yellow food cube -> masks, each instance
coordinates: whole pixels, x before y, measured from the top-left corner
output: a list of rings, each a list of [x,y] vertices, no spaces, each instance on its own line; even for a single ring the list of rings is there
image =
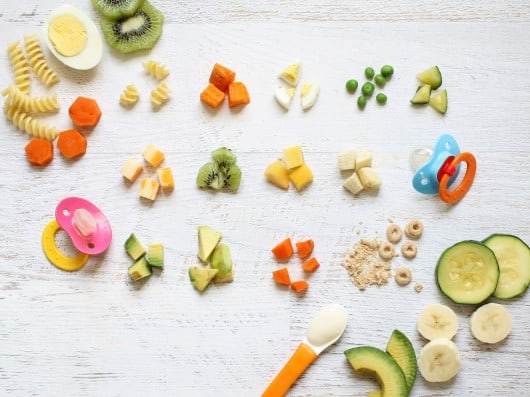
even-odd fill
[[[169,190],[174,188],[174,182],[172,172],[170,168],[168,167],[162,167],[157,169],[157,174],[161,189],[165,190]]]
[[[164,154],[152,144],[149,144],[142,154],[143,158],[152,166],[156,168],[157,167],[163,162],[164,158]]]
[[[150,200],[154,201],[156,199],[160,185],[157,181],[151,178],[146,177],[141,180],[140,195],[140,197]]]
[[[272,163],[268,165],[265,171],[265,176],[267,180],[276,186],[285,190],[288,190],[289,186],[289,173],[281,160],[277,160]]]
[[[289,178],[295,187],[298,191],[302,190],[308,186],[313,180],[313,175],[311,169],[305,164],[304,164],[292,170],[289,174]]]
[[[301,146],[297,145],[298,146],[294,146],[286,148],[283,151],[284,162],[287,169],[290,170],[294,168],[298,167],[304,164],[304,158]]]
[[[121,169],[121,173],[125,178],[131,182],[134,182],[142,172],[143,171],[143,167],[135,161],[131,159],[128,159],[122,167]]]

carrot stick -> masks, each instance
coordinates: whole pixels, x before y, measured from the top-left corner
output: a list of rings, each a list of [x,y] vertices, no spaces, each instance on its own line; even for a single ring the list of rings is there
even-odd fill
[[[294,251],[290,237],[285,239],[278,244],[271,250],[275,257],[279,260],[287,260],[293,255]]]
[[[200,94],[200,100],[208,105],[213,108],[217,108],[223,101],[225,97],[225,93],[217,88],[214,84],[210,83]]]
[[[52,161],[54,153],[53,149],[53,145],[51,141],[44,139],[34,138],[26,145],[25,150],[27,157],[28,162],[34,165],[43,166],[48,164]]]
[[[235,107],[241,105],[250,104],[250,98],[246,87],[244,83],[240,82],[234,82],[228,85],[228,95],[229,107]]]
[[[87,142],[86,138],[78,131],[74,129],[71,129],[60,132],[58,136],[57,146],[62,155],[67,158],[72,159],[78,157],[82,155],[86,152]]]
[[[302,264],[302,268],[305,272],[312,273],[316,271],[320,265],[318,261],[315,257],[313,257],[311,258]]]
[[[291,288],[296,292],[302,292],[308,289],[309,287],[309,285],[307,281],[303,280],[299,280],[297,281],[291,282]]]
[[[101,115],[101,111],[97,103],[94,99],[85,97],[79,96],[72,104],[69,109],[69,115],[75,125],[79,127],[94,127],[99,122]]]
[[[235,72],[216,62],[213,67],[209,80],[209,82],[216,86],[220,90],[223,92],[227,91],[229,84],[233,82],[235,78]]]
[[[312,252],[314,248],[314,242],[311,238],[309,240],[297,242],[296,244],[296,248],[300,258],[304,259],[309,256]]]
[[[290,276],[287,268],[283,268],[279,269],[272,272],[274,281],[279,284],[283,285],[288,286],[291,284]]]

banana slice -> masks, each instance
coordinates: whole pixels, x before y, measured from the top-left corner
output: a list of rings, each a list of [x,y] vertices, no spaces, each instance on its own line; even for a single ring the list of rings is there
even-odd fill
[[[450,340],[443,338],[439,338],[431,341],[424,346],[420,352],[418,363],[418,367],[424,379],[430,382],[444,382],[453,378],[459,372],[461,365],[460,354],[457,346]]]
[[[274,89],[274,94],[275,98],[277,101],[284,109],[289,110],[294,94],[294,88],[290,87],[288,88],[283,86],[283,85],[279,85]]]
[[[470,320],[471,332],[475,338],[482,342],[492,344],[499,342],[506,338],[510,334],[512,327],[512,322],[511,315],[505,307],[496,303],[488,303],[478,308],[472,315]]]
[[[435,303],[424,306],[420,312],[417,321],[417,328],[420,334],[425,338],[429,340],[440,338],[452,339],[457,332],[459,327],[459,321],[454,311],[450,307],[440,304]]]
[[[299,78],[301,65],[300,62],[296,62],[286,67],[279,75],[280,79],[282,80],[288,84],[294,87],[297,85]]]
[[[301,105],[303,110],[305,111],[313,107],[316,102],[318,98],[320,89],[318,84],[314,83],[307,83],[302,86],[301,95]]]
[[[358,194],[359,193],[363,190],[363,186],[360,180],[358,175],[354,172],[352,175],[343,182],[343,187],[349,191],[354,195]]]
[[[356,164],[356,151],[354,150],[347,150],[339,152],[338,158],[338,162],[339,170],[342,171],[355,170]]]
[[[365,168],[358,169],[357,172],[359,178],[364,188],[369,189],[380,189],[382,182],[381,178],[377,172],[373,168],[369,167],[363,167]]]

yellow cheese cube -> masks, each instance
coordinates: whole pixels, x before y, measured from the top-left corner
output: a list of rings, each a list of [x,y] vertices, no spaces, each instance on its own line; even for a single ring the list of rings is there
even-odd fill
[[[304,164],[292,170],[289,174],[289,178],[295,187],[298,191],[302,190],[308,186],[313,180],[313,175],[311,169],[305,164]]]
[[[157,169],[157,174],[161,189],[165,190],[169,190],[174,188],[174,182],[172,172],[170,168],[168,167],[162,167]]]
[[[135,161],[131,159],[128,159],[122,167],[121,169],[121,173],[125,178],[131,182],[134,182],[142,172],[143,171],[143,167]]]
[[[286,148],[283,151],[284,161],[285,165],[288,170],[298,167],[304,164],[304,158],[301,146],[297,145],[299,146],[294,146]]]
[[[159,183],[155,180],[151,178],[146,177],[141,180],[140,195],[140,197],[150,200],[154,201],[156,198],[158,193],[159,187]]]
[[[289,173],[281,160],[277,160],[272,163],[268,165],[265,171],[265,176],[267,180],[276,186],[285,190],[288,190],[289,186]]]
[[[152,166],[156,168],[157,167],[163,162],[164,158],[164,154],[152,144],[149,144],[142,154],[143,158]]]

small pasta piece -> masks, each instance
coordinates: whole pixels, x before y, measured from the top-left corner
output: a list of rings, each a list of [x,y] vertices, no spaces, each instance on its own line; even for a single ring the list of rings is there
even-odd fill
[[[24,93],[29,93],[31,76],[30,75],[30,68],[27,61],[26,57],[23,52],[20,45],[20,41],[16,41],[8,45],[8,54],[14,76],[15,85]]]
[[[171,92],[165,81],[162,81],[162,82],[158,84],[156,88],[152,91],[151,92],[151,104],[154,109],[156,109],[160,107],[168,101],[169,97],[169,93]]]
[[[4,112],[7,118],[18,128],[25,132],[38,138],[53,140],[57,137],[58,131],[55,127],[49,126],[34,118],[22,111],[5,103],[4,106]]]
[[[40,42],[39,42],[37,34],[23,36],[27,58],[30,65],[38,79],[47,86],[50,86],[59,82],[59,77],[48,65],[45,59]]]
[[[128,84],[122,93],[120,97],[120,104],[121,104],[125,106],[130,106],[135,105],[139,98],[139,92],[137,88],[134,84]]]
[[[17,108],[25,112],[40,113],[57,112],[60,108],[60,106],[57,98],[57,94],[39,97],[32,97],[22,92],[19,88],[14,85],[11,85],[1,93],[3,96],[7,96],[10,106]]]
[[[159,80],[162,80],[168,76],[170,72],[169,71],[165,64],[159,61],[150,60],[143,63],[144,70],[150,75],[154,77]]]

